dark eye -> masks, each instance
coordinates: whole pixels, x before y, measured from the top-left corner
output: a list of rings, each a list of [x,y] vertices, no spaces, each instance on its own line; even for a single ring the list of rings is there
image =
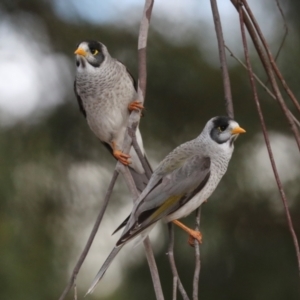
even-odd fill
[[[94,49],[91,49],[92,56],[93,54],[94,56],[98,54],[98,50]]]
[[[218,127],[219,131],[222,132],[226,130],[227,126],[223,125],[222,125]]]

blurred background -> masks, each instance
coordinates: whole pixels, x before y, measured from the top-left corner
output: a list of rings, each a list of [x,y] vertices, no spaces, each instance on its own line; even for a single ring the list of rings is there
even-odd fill
[[[95,39],[105,43],[112,55],[126,64],[133,74],[137,76],[137,37],[144,1],[138,0],[111,1],[69,0],[1,0],[0,5],[0,268],[0,299],[29,300],[58,299],[85,244],[102,202],[116,162],[91,132],[79,110],[73,91],[75,68],[73,53],[78,42],[84,39]],[[236,120],[248,132],[237,140],[235,152],[227,173],[214,194],[202,207],[201,228],[203,239],[201,250],[200,299],[279,299],[300,299],[299,279],[295,252],[265,147],[246,72],[234,59],[228,55]],[[226,113],[216,39],[209,1],[188,0],[184,1],[156,0],[154,7],[148,42],[148,80],[145,115],[140,122],[145,146],[150,162],[155,166],[176,146],[198,135],[209,118]],[[296,144],[278,105],[260,87],[260,97],[279,171],[288,199],[296,233],[300,236],[300,158]],[[133,249],[129,245],[123,249],[90,299],[155,299],[150,276],[142,246]],[[131,210],[132,200],[121,177],[112,195],[111,202],[91,250],[77,279],[79,299],[83,296],[96,273],[118,237],[110,235]],[[299,100],[300,44],[299,0],[280,1],[288,23],[289,34],[277,63]],[[275,1],[249,1],[275,54],[284,35],[284,24]],[[159,224],[151,235],[166,299],[170,299],[172,294],[172,277],[166,253],[168,240],[166,224]],[[175,256],[183,284],[191,296],[194,267],[194,251],[186,242],[187,236],[176,228]],[[242,57],[238,18],[229,0],[222,0],[219,5],[226,43],[237,56]],[[251,57],[257,73],[265,83],[266,78],[253,50]],[[194,214],[183,220],[193,227]],[[74,299],[71,291],[67,299]],[[295,112],[288,99],[291,110]]]

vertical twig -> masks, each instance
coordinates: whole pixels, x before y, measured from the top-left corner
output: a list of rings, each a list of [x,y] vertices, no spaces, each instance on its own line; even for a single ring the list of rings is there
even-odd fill
[[[218,43],[219,55],[222,73],[223,82],[225,99],[225,103],[228,116],[232,118],[234,117],[234,112],[232,98],[230,82],[229,74],[227,64],[225,49],[224,45],[224,41],[221,24],[220,17],[216,0],[211,0],[211,5],[212,11],[215,27]]]
[[[176,282],[178,286],[178,288],[184,300],[189,300],[189,298],[181,282],[176,266],[174,256],[174,232],[173,225],[170,221],[168,224],[169,240],[168,253],[168,255],[172,273],[173,275],[173,283]],[[173,298],[174,296],[174,286],[173,288]]]
[[[152,11],[153,6],[154,4],[154,0],[145,0],[145,4],[144,8],[143,15],[140,26],[138,42],[138,59],[139,63],[138,70],[138,93],[139,101],[145,102],[144,101],[144,99],[146,94],[147,72],[146,52],[147,46],[147,42],[149,27]]]
[[[143,104],[146,93],[147,70],[146,59],[146,52],[148,32],[154,0],[146,0],[142,19],[139,33],[138,48],[139,67],[138,71],[139,75],[138,82],[138,98]],[[174,258],[173,256],[172,264],[170,259],[172,271],[175,268],[177,275],[179,288],[182,293],[184,300],[188,300],[188,298],[179,279],[175,264]],[[173,249],[168,248],[173,254]],[[174,243],[170,246],[173,247]]]
[[[177,277],[173,277],[173,287],[172,300],[176,300],[177,298],[177,288],[178,284],[177,284],[178,282]]]
[[[104,200],[99,213],[96,220],[90,235],[82,253],[81,254],[74,268],[70,279],[68,284],[65,288],[59,299],[59,300],[63,300],[74,285],[76,279],[80,269],[89,251],[94,239],[105,212],[110,199],[111,193],[112,195],[113,188],[118,177],[119,173],[115,170],[114,172],[110,183]]]
[[[199,280],[201,267],[200,254],[200,246],[199,242],[195,239],[194,243],[195,253],[195,267],[193,283],[193,300],[198,300],[199,288]],[[201,210],[201,205],[196,211],[196,217],[195,226],[195,230],[198,231],[200,230],[200,226]]]
[[[74,300],[77,300],[78,299],[77,294],[77,286],[78,285],[74,284]]]
[[[257,91],[252,70],[252,67],[250,62],[247,43],[244,26],[244,23],[242,7],[239,7],[240,23],[243,43],[245,55],[249,76],[251,86],[253,93],[254,99],[262,127],[262,129],[269,156],[273,171],[279,191],[284,207],[288,224],[289,229],[291,233],[294,244],[295,249],[298,262],[298,270],[300,276],[300,255],[299,244],[294,229],[288,206],[286,197],[277,169],[272,150],[266,126],[258,97]]]

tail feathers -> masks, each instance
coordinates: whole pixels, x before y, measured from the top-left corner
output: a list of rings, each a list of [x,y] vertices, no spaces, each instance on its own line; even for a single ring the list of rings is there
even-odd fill
[[[150,232],[153,228],[155,224],[154,224],[150,226],[140,233],[141,234],[137,236],[134,241],[133,248],[134,248],[141,244],[148,236]]]
[[[130,216],[130,214],[117,228],[112,234],[113,235],[117,232],[122,228],[126,226],[129,220]]]
[[[107,258],[97,274],[94,279],[92,283],[85,296],[92,293],[100,280],[101,280],[104,275],[106,271],[109,267],[111,263],[122,248],[125,245],[123,244],[121,245],[113,248],[113,249]]]

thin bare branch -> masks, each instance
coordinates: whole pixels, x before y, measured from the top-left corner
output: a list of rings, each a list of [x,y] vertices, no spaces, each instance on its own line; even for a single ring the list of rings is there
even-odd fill
[[[170,221],[168,224],[169,240],[168,253],[168,255],[172,273],[173,275],[173,282],[177,281],[178,288],[184,300],[189,300],[189,298],[181,282],[176,266],[174,256],[174,232],[173,225]],[[173,290],[174,292],[174,288],[173,286]]]
[[[136,152],[145,171],[147,177],[149,180],[152,174],[152,170],[149,167],[148,163],[147,163],[143,154],[137,142],[135,129],[128,128],[128,133],[130,136],[132,140],[132,145]]]
[[[138,91],[139,101],[144,102],[144,100],[146,93],[147,72],[146,53],[147,42],[149,26],[152,12],[152,9],[154,4],[154,0],[145,0],[145,4],[142,18],[140,26],[138,44],[138,57],[139,63],[138,74]]]
[[[272,98],[276,101],[276,97],[275,96],[270,90],[262,81],[253,71],[253,75],[256,80],[262,87],[271,97]],[[227,45],[225,45],[225,47],[232,57],[237,61],[247,70],[248,70],[247,66],[233,53]],[[300,122],[288,108],[288,110],[290,115],[293,119],[297,126],[300,128]]]
[[[172,300],[176,300],[177,298],[177,292],[178,282],[177,277],[173,277],[173,287]]]
[[[148,263],[151,275],[155,293],[156,295],[156,299],[161,300],[165,299],[164,298],[164,297],[161,284],[157,267],[155,260],[154,254],[152,249],[149,237],[147,237],[143,242]],[[129,171],[128,167],[123,166],[125,165],[120,165],[119,171],[121,172],[124,178],[129,190],[130,190],[133,196],[135,202],[139,195],[138,189],[137,191],[134,181],[130,172]]]
[[[232,98],[231,90],[230,81],[227,63],[225,50],[224,46],[224,42],[222,28],[221,24],[220,17],[216,0],[211,0],[211,5],[213,16],[215,27],[218,43],[219,54],[221,69],[222,71],[223,83],[225,99],[225,103],[228,116],[232,118],[234,117],[234,112]]]
[[[280,106],[290,125],[295,137],[299,149],[300,151],[300,135],[298,129],[290,115],[289,115],[287,106],[284,101],[277,83],[275,77],[273,70],[274,70],[277,76],[281,76],[281,83],[285,85],[285,82],[282,77],[282,76],[279,71],[270,51],[263,35],[254,16],[251,11],[246,0],[241,0],[243,4],[247,6],[247,13],[251,15],[251,22],[244,9],[242,9],[243,16],[244,22],[252,38],[254,44],[260,57],[269,78],[273,90],[277,100],[279,102]],[[259,41],[258,36],[261,40],[267,53],[268,59],[262,49]],[[288,88],[288,94],[291,95],[290,92],[291,92]],[[235,6],[238,10],[239,5]],[[255,29],[259,35],[256,34]],[[231,0],[233,2],[237,2],[232,0]]]
[[[74,284],[74,300],[77,300],[78,299],[77,294],[77,286],[78,285]]]
[[[198,297],[199,291],[199,280],[201,267],[200,254],[200,246],[199,242],[195,239],[194,243],[195,255],[195,267],[193,283],[193,300],[198,300],[199,296]],[[195,230],[198,231],[200,230],[200,226],[201,210],[201,205],[196,211]]]
[[[65,288],[59,299],[59,300],[63,300],[74,285],[76,279],[80,269],[89,251],[94,239],[97,232],[110,199],[113,189],[113,188],[118,177],[119,173],[115,170],[114,172],[103,202],[96,220],[90,235],[86,244],[73,270],[70,280],[68,284]]]
[[[138,100],[142,102],[143,104],[146,93],[147,70],[146,57],[146,52],[148,32],[154,0],[146,0],[142,19],[139,33],[138,48],[139,69],[138,92]],[[176,272],[177,272],[176,268],[174,258],[173,261],[173,265],[170,265],[174,267],[175,267]],[[177,284],[181,283],[179,280]],[[189,299],[184,297],[183,297],[185,299]],[[177,277],[178,277],[178,273],[177,273]],[[180,286],[179,289],[181,289]],[[181,286],[183,289],[182,285]]]
[[[269,48],[266,40],[256,20],[254,15],[251,10],[246,0],[242,0],[243,4],[244,5],[249,16],[261,40],[269,59],[274,71],[284,88],[286,92],[294,104],[298,111],[299,113],[300,111],[300,104],[297,100],[295,96],[288,86],[283,77],[279,69],[278,68],[276,63]]]
[[[288,110],[280,91],[276,81],[274,73],[269,60],[266,56],[262,48],[255,30],[251,22],[243,8],[242,7],[243,18],[244,22],[251,37],[254,45],[260,58],[263,65],[268,76],[270,80],[271,85],[277,100],[292,129],[297,144],[300,151],[300,135],[298,130],[293,119],[288,112]],[[240,2],[245,0],[231,0],[232,3],[239,12]]]
[[[275,60],[276,62],[278,58],[282,49],[286,39],[288,35],[288,27],[284,13],[278,0],[275,0],[277,7],[283,20],[284,26],[284,35],[281,42],[277,52],[275,56]]]
[[[149,237],[147,237],[144,241],[143,243],[144,245],[146,256],[148,263],[151,275],[155,293],[156,295],[156,299],[161,300],[165,299],[164,298],[164,297],[161,284],[157,267],[154,255]]]
[[[300,276],[300,253],[299,244],[295,232],[289,210],[286,196],[278,173],[271,146],[263,114],[261,109],[256,87],[252,70],[252,67],[250,61],[245,31],[244,27],[244,23],[242,7],[239,7],[238,12],[239,10],[242,38],[245,55],[249,76],[250,82],[254,97],[254,99],[258,113],[262,128],[263,133],[271,164],[278,188],[284,207],[289,229],[293,240],[297,258],[298,262],[298,270]]]
[[[278,0],[275,0],[277,7],[283,20],[284,26],[284,34],[279,47],[275,56],[275,60],[276,62],[278,58],[283,47],[285,42],[288,35],[288,28],[284,13]],[[268,85],[269,81],[269,79],[268,78],[265,84],[266,85]]]

